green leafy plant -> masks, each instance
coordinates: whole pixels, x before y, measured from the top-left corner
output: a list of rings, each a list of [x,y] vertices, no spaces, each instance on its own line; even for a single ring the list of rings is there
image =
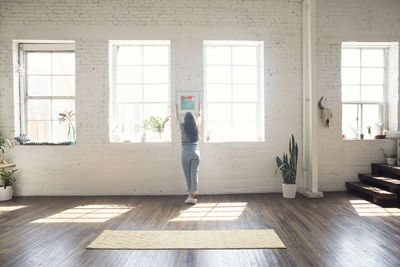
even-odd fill
[[[164,133],[166,123],[169,121],[170,117],[171,116],[168,116],[164,119],[160,118],[162,117],[157,117],[151,116],[148,122],[150,127],[151,127],[152,131],[159,134],[160,138],[161,138],[163,131]]]
[[[298,153],[298,145],[293,135],[292,135],[290,140],[289,143],[289,156],[287,153],[283,153],[283,155],[282,160],[278,155],[276,158],[277,168],[275,172],[275,176],[278,170],[282,173],[281,174],[283,179],[283,183],[286,184],[295,184],[296,182],[297,169]]]
[[[391,154],[385,153],[384,149],[382,147],[381,149],[383,154],[385,158],[396,158],[396,154]]]
[[[4,153],[7,146],[11,148],[12,146],[12,144],[10,140],[4,137],[1,131],[0,132],[0,149],[2,153]]]
[[[4,170],[0,171],[0,178],[2,182],[3,187],[5,190],[7,186],[12,186],[14,189],[15,177],[12,175],[18,170],[16,169],[12,170],[8,169],[2,169]]]

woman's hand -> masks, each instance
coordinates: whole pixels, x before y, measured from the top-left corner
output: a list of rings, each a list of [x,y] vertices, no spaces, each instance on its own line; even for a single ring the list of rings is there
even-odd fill
[[[199,108],[198,117],[201,117],[202,111],[202,105],[203,104],[199,103]]]

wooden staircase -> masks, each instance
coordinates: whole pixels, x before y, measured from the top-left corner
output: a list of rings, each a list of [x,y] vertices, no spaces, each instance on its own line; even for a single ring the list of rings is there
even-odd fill
[[[362,182],[346,182],[346,186],[349,191],[360,194],[363,196],[367,196],[372,197],[373,202],[377,204],[400,204],[400,165],[396,165],[392,166],[385,164],[375,163],[371,164],[372,174],[359,174],[359,178]]]

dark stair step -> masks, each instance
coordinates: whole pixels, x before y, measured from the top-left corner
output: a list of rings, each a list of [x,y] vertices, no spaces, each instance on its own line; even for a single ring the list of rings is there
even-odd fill
[[[393,179],[393,178],[376,175],[370,174],[359,174],[359,179],[364,182],[369,183],[376,185],[382,185],[388,188],[392,191],[394,191],[396,192],[400,190],[400,180],[398,179]]]
[[[376,175],[389,174],[396,176],[396,178],[400,179],[400,165],[390,165],[382,163],[373,163],[372,165],[371,163],[372,170],[372,174]]]
[[[346,187],[350,190],[361,192],[365,194],[371,195],[373,197],[373,201],[376,203],[380,200],[396,200],[397,198],[397,194],[369,185],[364,183],[358,182],[346,182]]]

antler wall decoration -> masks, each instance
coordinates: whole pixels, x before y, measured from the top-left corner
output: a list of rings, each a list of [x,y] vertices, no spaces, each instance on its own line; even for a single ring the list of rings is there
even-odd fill
[[[318,105],[318,106],[321,111],[321,118],[323,123],[325,127],[329,127],[330,126],[330,122],[333,116],[331,109],[322,106],[323,95],[319,100]]]

